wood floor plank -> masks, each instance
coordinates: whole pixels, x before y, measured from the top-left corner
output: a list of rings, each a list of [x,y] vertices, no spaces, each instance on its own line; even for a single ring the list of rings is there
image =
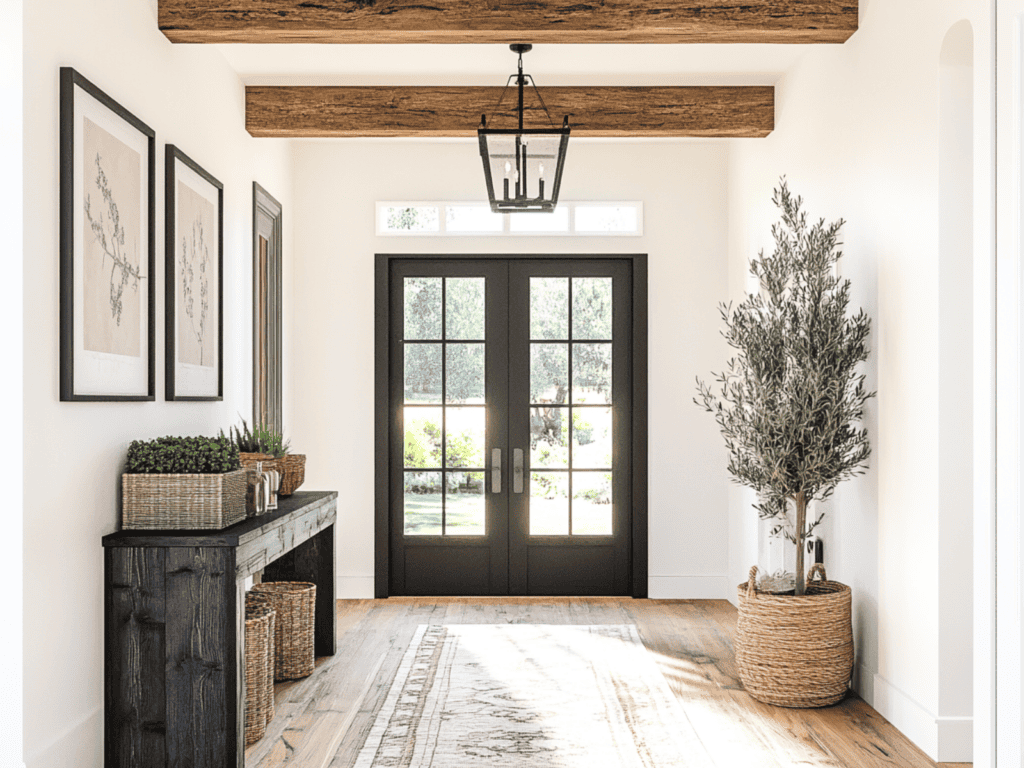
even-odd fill
[[[402,658],[419,624],[634,624],[703,745],[718,767],[750,766],[768,768],[967,768],[967,764],[936,764],[854,693],[835,706],[814,710],[776,708],[753,700],[741,687],[732,651],[737,611],[726,601],[679,601],[608,598],[393,598],[386,600],[337,601],[338,654],[317,661],[315,673],[305,680],[276,684],[277,714],[265,738],[246,750],[246,768],[351,768],[386,697]]]

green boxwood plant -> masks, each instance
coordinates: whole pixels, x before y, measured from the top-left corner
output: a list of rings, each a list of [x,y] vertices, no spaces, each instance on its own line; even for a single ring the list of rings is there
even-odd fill
[[[129,446],[125,472],[131,474],[222,474],[241,469],[238,450],[227,438],[191,437],[162,437],[153,440],[132,442]]]

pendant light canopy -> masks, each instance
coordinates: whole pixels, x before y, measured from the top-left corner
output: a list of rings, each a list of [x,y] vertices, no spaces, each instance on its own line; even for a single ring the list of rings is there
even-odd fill
[[[556,128],[531,75],[523,73],[522,55],[532,49],[531,44],[512,44],[510,49],[519,55],[517,75],[511,75],[495,109],[496,113],[514,79],[518,90],[518,127],[501,129],[487,127],[487,117],[483,114],[478,134],[481,154],[491,209],[495,212],[554,212],[557,203],[570,130],[567,115],[563,119],[562,128]],[[524,92],[527,81],[532,85],[551,127],[528,129],[524,128]]]

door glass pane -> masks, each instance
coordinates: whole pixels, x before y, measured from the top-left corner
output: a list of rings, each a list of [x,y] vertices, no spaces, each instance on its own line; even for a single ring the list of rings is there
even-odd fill
[[[446,338],[457,340],[485,340],[485,278],[447,278],[445,299],[446,307]]]
[[[404,279],[404,339],[419,339],[440,340],[442,336],[441,332],[442,294],[442,278],[424,277],[413,277]]]
[[[572,338],[578,340],[597,339],[612,340],[612,278],[587,277],[585,278],[573,278],[572,283],[573,299]]]
[[[442,408],[404,407],[404,460],[406,468],[441,468],[441,438]]]
[[[569,528],[568,473],[542,472],[532,472],[530,484],[529,517],[529,525],[530,535],[568,535]]]
[[[611,501],[612,481],[612,473],[596,472],[572,472],[572,535],[612,535],[612,505]]]
[[[552,339],[568,339],[568,312],[569,282],[568,278],[532,277],[530,281],[530,337],[535,340]]]
[[[612,408],[594,407],[572,408],[572,467],[578,469],[610,469],[612,465]]]
[[[530,409],[531,444],[530,466],[534,468],[568,468],[568,454],[569,434],[568,421],[569,409],[535,406]]]
[[[409,535],[442,535],[442,472],[406,472],[404,487],[404,534]]]
[[[583,403],[611,404],[612,366],[612,344],[574,344],[572,350],[572,403]]]
[[[484,473],[462,472],[446,472],[447,484],[445,503],[445,535],[485,535],[485,518]]]
[[[405,368],[405,403],[441,403],[441,388],[442,371],[441,356],[441,344],[417,344],[404,344]]]
[[[446,344],[447,365],[446,374],[447,378],[446,401],[454,404],[475,403],[483,404],[485,400],[485,348],[483,343],[466,344],[456,343]]]
[[[533,343],[531,349],[530,403],[566,403],[568,394],[568,344],[541,344]]]
[[[446,411],[446,468],[457,468],[484,467],[485,431],[486,411],[484,407],[448,407]]]

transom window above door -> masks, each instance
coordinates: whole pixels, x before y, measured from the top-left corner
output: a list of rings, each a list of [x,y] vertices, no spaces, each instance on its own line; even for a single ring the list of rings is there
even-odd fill
[[[376,208],[376,233],[380,236],[602,236],[643,236],[643,202],[636,201],[561,202],[553,213],[494,213],[486,202],[433,202],[378,202]]]

